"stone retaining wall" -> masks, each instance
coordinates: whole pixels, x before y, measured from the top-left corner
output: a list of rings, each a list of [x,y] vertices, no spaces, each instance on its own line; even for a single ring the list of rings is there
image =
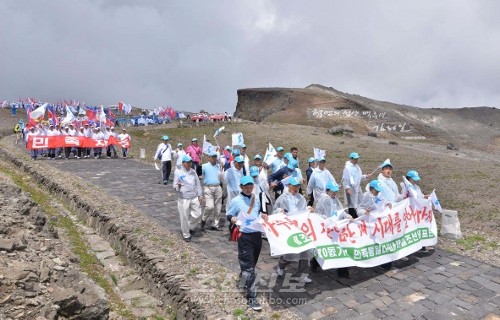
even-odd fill
[[[218,319],[227,318],[227,314],[222,314],[216,311],[208,312],[200,305],[193,302],[198,300],[189,293],[190,285],[184,281],[186,268],[171,260],[165,255],[156,253],[154,249],[155,245],[135,234],[133,226],[142,225],[146,230],[157,231],[151,228],[150,223],[141,224],[137,218],[130,224],[104,208],[97,208],[91,203],[53,176],[38,170],[36,164],[25,160],[2,148],[0,152],[0,157],[12,163],[50,191],[50,193],[58,196],[69,203],[71,207],[79,216],[83,220],[98,231],[128,262],[143,278],[155,296],[165,304],[171,306],[176,319]],[[1,131],[0,137],[7,135]],[[177,269],[177,272],[172,272],[172,269]]]

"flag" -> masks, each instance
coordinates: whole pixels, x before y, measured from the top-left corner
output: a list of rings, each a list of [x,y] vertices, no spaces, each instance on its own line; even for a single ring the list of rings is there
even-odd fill
[[[210,142],[206,140],[206,135],[204,135],[204,137],[202,149],[204,154],[210,155],[210,153],[215,152],[215,148]]]
[[[318,148],[313,147],[314,158],[317,159],[322,158],[320,157],[325,157],[326,155],[326,150],[322,150]]]
[[[439,201],[435,192],[435,190],[432,190],[434,191],[430,194],[429,198],[432,202],[434,206],[434,208],[438,211],[442,213],[443,211],[443,210],[440,204],[440,201]]]
[[[87,109],[85,110],[88,120],[97,120],[97,113],[94,107],[87,107]]]
[[[414,198],[418,198],[418,196],[417,192],[412,184],[403,176],[403,183],[407,193],[408,193],[408,197]]]
[[[67,105],[66,107],[66,116],[61,122],[62,125],[66,125],[76,120],[76,118]]]
[[[123,109],[125,113],[125,114],[129,114],[131,112],[132,108],[130,104],[123,104]]]
[[[103,106],[101,105],[99,116],[99,122],[104,123],[106,123],[106,114],[105,114]]]
[[[232,146],[241,146],[244,142],[243,134],[241,133],[233,133],[232,136]]]
[[[225,128],[223,125],[222,127],[216,130],[214,136],[215,139],[217,135],[218,136]]]
[[[273,144],[269,143],[269,147],[266,150],[266,151],[263,162],[269,165],[275,161],[276,159],[276,155],[277,153],[275,149],[272,145]]]
[[[31,119],[38,120],[36,119],[43,118],[45,114],[45,113],[48,103],[45,103],[39,107],[31,112],[30,115]]]
[[[123,109],[123,102],[120,101],[118,104],[118,110],[120,114],[122,113]]]

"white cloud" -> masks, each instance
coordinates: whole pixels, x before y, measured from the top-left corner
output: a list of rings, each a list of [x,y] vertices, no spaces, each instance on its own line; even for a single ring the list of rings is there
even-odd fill
[[[248,2],[222,1],[212,2],[195,0],[179,2],[149,0],[145,1],[14,1],[0,0],[0,73],[1,100],[32,96],[51,101],[72,98],[95,104],[114,104],[120,100],[139,105],[170,105],[188,110],[233,111],[236,104],[236,89],[248,87],[304,87],[312,83],[318,83],[351,93],[356,93],[372,98],[425,107],[451,107],[480,105],[499,106],[500,66],[497,62],[500,51],[500,23],[496,16],[500,3],[485,0],[473,1],[441,1],[437,2],[391,1],[366,2],[362,1],[269,1],[263,0]]]

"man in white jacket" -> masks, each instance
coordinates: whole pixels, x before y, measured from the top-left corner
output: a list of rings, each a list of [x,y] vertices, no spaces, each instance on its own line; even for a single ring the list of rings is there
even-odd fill
[[[162,180],[164,185],[168,184],[171,172],[172,162],[172,148],[169,143],[169,139],[168,134],[162,137],[163,142],[158,145],[155,155],[155,160],[160,160],[162,165]]]
[[[328,169],[325,168],[326,160],[323,156],[317,159],[318,166],[312,173],[307,186],[307,195],[311,198],[312,196],[313,201],[313,205],[316,205],[317,201],[322,193],[326,193],[326,184],[330,181],[336,183],[335,179]]]
[[[376,179],[381,182],[383,191],[382,190],[382,194],[385,200],[393,203],[401,201],[404,197],[400,194],[399,189],[395,181],[392,178],[393,166],[388,158],[386,161],[381,164],[381,172]]]
[[[345,192],[345,196],[349,209],[349,213],[352,217],[357,218],[358,216],[356,209],[358,207],[360,199],[363,193],[361,186],[361,181],[365,180],[371,176],[371,174],[363,175],[361,169],[357,163],[360,157],[358,153],[353,152],[349,154],[349,160],[346,162],[342,177],[342,183],[344,187]]]

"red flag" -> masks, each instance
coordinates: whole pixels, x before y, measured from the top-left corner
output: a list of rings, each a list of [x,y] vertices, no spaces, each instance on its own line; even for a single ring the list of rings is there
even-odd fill
[[[118,109],[120,113],[122,113],[123,107],[123,102],[120,101],[118,105]]]
[[[85,111],[88,119],[91,120],[98,121],[97,116],[97,112],[90,109],[86,109]]]

